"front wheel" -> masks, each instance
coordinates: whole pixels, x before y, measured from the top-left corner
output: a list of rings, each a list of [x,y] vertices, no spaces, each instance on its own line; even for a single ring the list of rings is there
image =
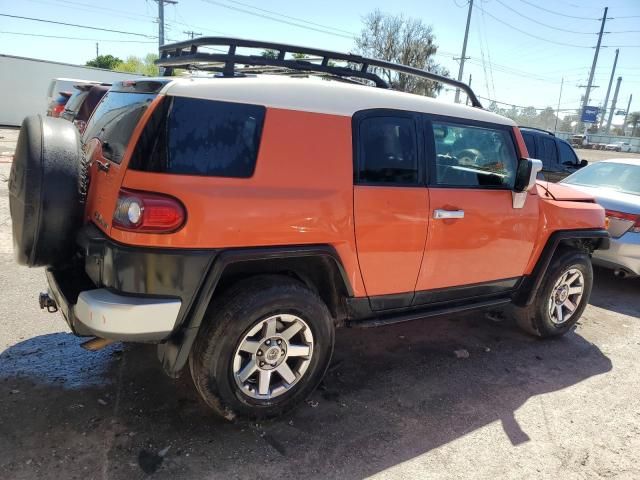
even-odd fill
[[[544,279],[531,305],[526,307],[513,307],[513,313],[520,327],[527,332],[533,335],[544,338],[562,335],[571,329],[579,319],[587,305],[591,293],[593,281],[593,274],[590,256],[586,253],[574,250],[566,250],[557,253],[547,271]]]
[[[210,313],[196,340],[190,356],[190,367],[195,386],[207,404],[228,420],[238,415],[255,418],[269,417],[282,414],[306,398],[322,380],[330,360],[334,343],[334,327],[332,318],[326,306],[319,297],[300,282],[283,276],[270,275],[251,278],[240,282],[229,289],[210,309]]]

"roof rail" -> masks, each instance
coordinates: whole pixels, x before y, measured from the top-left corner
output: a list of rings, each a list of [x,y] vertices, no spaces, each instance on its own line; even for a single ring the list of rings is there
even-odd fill
[[[524,129],[533,130],[548,134],[555,137],[555,133],[552,132],[547,130],[535,127],[523,126],[519,126],[520,129]]]
[[[164,76],[173,75],[173,69],[177,67],[219,72],[224,76],[232,77],[244,74],[237,66],[259,66],[280,67],[292,71],[326,74],[344,79],[355,78],[368,80],[381,88],[390,88],[388,83],[375,73],[375,69],[379,68],[419,77],[445,84],[461,89],[466,93],[474,107],[482,108],[482,105],[473,91],[467,84],[447,77],[413,67],[382,60],[320,49],[279,43],[224,37],[201,37],[181,42],[160,46],[160,58],[154,63],[165,68]],[[258,55],[241,55],[236,53],[237,47],[248,48],[269,49],[277,52],[275,58],[269,58]],[[320,62],[316,63],[303,59],[285,58],[288,53],[298,53],[319,57]],[[200,51],[199,48],[226,47],[226,51],[221,49],[213,53]],[[332,65],[335,60],[348,62],[349,67]]]

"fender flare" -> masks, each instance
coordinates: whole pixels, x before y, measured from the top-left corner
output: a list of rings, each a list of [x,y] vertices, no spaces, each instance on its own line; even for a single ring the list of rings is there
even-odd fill
[[[598,249],[605,250],[609,248],[610,242],[610,236],[607,230],[603,229],[594,229],[592,230],[565,230],[553,232],[549,237],[543,249],[531,274],[524,278],[513,299],[513,303],[517,306],[524,307],[532,304],[545,276],[554,255],[560,246],[565,245],[587,248],[591,251]]]
[[[216,257],[209,268],[184,323],[174,335],[164,343],[158,345],[158,356],[166,373],[175,379],[186,364],[193,344],[196,338],[207,310],[221,279],[228,268],[243,263],[248,263],[267,260],[317,258],[327,259],[334,264],[344,285],[345,290],[348,296],[353,296],[353,291],[347,275],[339,256],[334,248],[329,245],[312,245],[308,246],[267,247],[223,250]]]

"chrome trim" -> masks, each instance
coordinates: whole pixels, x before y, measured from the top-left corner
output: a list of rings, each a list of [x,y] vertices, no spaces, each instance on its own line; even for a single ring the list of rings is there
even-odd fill
[[[460,219],[464,218],[464,210],[452,210],[436,209],[433,213],[433,219]]]

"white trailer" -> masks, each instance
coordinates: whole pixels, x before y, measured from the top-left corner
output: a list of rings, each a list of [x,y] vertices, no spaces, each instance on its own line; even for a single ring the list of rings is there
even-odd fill
[[[52,80],[59,78],[77,79],[109,83],[134,78],[140,78],[140,74],[124,73],[90,67],[15,56],[0,54],[0,125],[11,126],[20,126],[25,116],[46,113],[48,92]]]

